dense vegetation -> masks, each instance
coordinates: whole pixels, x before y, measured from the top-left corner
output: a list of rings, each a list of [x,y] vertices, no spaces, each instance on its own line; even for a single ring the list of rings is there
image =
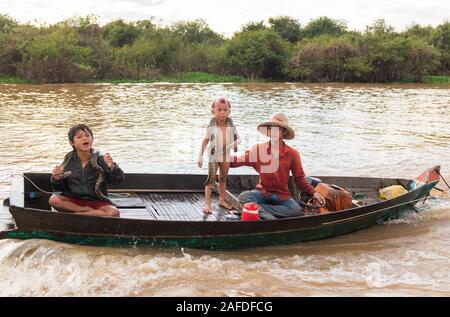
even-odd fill
[[[361,32],[349,31],[344,22],[323,17],[311,21],[304,26],[291,17],[275,17],[265,21],[249,23],[229,39],[213,31],[203,20],[183,21],[167,27],[162,27],[149,20],[130,22],[117,20],[102,26],[98,24],[95,16],[70,19],[51,25],[20,24],[7,15],[0,15],[0,78],[7,82],[17,80],[45,83],[130,80],[137,81],[173,80],[204,81],[212,80],[241,81],[245,78],[253,80],[290,80],[310,82],[368,82],[423,81],[426,75],[450,76],[450,22],[444,22],[437,27],[412,25],[402,32],[396,32],[382,20],[378,20]]]

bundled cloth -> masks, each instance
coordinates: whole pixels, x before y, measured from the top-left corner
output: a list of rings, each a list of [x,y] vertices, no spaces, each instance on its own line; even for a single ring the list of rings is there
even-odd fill
[[[325,201],[325,205],[319,206],[312,204],[307,204],[306,209],[310,209],[308,213],[317,214],[321,214],[325,213],[338,211],[347,209],[352,208],[352,194],[348,191],[336,185],[331,185],[324,183],[319,183],[315,188],[316,192],[320,193],[324,197]]]

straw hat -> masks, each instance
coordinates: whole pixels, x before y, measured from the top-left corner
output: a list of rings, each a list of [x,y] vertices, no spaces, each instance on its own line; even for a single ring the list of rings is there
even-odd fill
[[[295,137],[295,133],[293,129],[288,125],[288,119],[286,115],[282,113],[276,113],[271,116],[271,117],[269,121],[262,123],[258,125],[258,131],[265,135],[267,135],[267,129],[263,129],[265,128],[274,126],[275,127],[279,127],[284,128],[284,139],[288,139],[289,140],[294,138]]]

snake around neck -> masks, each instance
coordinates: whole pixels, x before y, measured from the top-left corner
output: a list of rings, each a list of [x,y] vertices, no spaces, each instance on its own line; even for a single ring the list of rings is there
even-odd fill
[[[101,190],[101,186],[106,178],[106,174],[103,168],[98,164],[98,160],[100,155],[99,151],[95,151],[91,148],[91,157],[89,161],[92,166],[97,174],[97,179],[95,185],[95,191],[96,195],[100,200],[105,201],[112,204],[112,202]],[[60,166],[64,169],[68,164],[73,157],[77,156],[76,149],[72,151],[67,153],[63,161]]]

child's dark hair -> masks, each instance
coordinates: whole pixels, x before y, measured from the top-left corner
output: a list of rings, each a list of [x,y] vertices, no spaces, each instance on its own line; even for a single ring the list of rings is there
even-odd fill
[[[78,131],[82,130],[83,131],[90,134],[92,137],[93,138],[94,138],[92,130],[86,125],[84,124],[77,124],[73,126],[72,126],[69,131],[68,133],[68,137],[71,142],[74,142],[74,138]]]

